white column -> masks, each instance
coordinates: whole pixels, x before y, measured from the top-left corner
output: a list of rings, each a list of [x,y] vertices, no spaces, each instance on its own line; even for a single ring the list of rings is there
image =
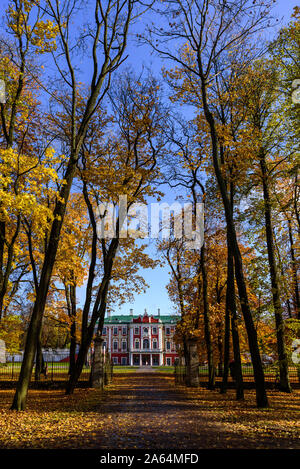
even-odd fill
[[[158,346],[159,350],[162,350],[162,327],[160,326],[158,326]]]
[[[111,345],[111,327],[108,327],[108,349],[111,353],[111,348],[112,350]]]
[[[130,327],[130,350],[133,350],[133,327]]]
[[[150,365],[152,368],[152,354],[150,354]]]

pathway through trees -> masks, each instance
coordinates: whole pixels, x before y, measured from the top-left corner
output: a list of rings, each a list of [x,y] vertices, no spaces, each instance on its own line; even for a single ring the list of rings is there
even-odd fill
[[[219,394],[217,390],[212,392],[205,389],[188,389],[184,387],[174,387],[174,377],[150,372],[115,377],[111,389],[107,389],[108,399],[102,404],[100,412],[106,414],[110,422],[109,426],[103,426],[100,432],[93,435],[93,441],[87,443],[87,447],[102,448],[118,448],[123,449],[146,448],[151,449],[162,448],[171,449],[238,448],[300,448],[300,443],[294,428],[290,430],[277,424],[276,413],[280,409],[271,410],[257,410],[255,406],[255,393],[251,391],[245,403],[236,403],[233,392],[225,396]],[[259,425],[265,418],[268,422],[263,431],[259,430]],[[295,404],[299,412],[299,399]],[[271,427],[267,427],[271,420]]]
[[[73,395],[66,395],[63,389],[38,390],[30,389],[26,412],[16,412],[9,409],[13,390],[0,390],[0,448],[74,448],[107,450],[118,449],[142,449],[183,450],[219,448],[300,448],[300,389],[295,390],[287,397],[286,393],[268,390],[270,405],[269,409],[257,409],[256,404],[255,390],[246,390],[245,402],[236,402],[235,391],[231,388],[226,395],[220,394],[218,390],[210,391],[202,387],[193,389],[182,386],[175,386],[173,374],[153,372],[149,368],[145,373],[141,368],[139,372],[115,375],[111,384],[107,386],[103,392],[97,389],[77,388]]]

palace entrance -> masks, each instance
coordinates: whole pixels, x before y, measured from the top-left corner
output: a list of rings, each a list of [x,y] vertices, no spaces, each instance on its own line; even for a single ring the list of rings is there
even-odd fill
[[[133,366],[159,366],[160,364],[160,355],[158,354],[152,354],[152,355],[148,353],[147,354],[141,353],[139,354],[133,354],[131,359],[132,361],[131,362]]]
[[[150,367],[150,355],[148,354],[142,354],[142,366],[147,366],[149,365]]]
[[[155,366],[159,366],[159,355],[154,355],[153,353],[152,358],[152,365]]]
[[[140,366],[140,355],[138,354],[134,354],[133,357],[133,365],[136,366]]]

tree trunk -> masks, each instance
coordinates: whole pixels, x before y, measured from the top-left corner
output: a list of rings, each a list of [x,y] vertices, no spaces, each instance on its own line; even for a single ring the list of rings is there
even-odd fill
[[[230,244],[234,258],[235,269],[235,273],[239,294],[240,301],[248,338],[250,352],[253,366],[256,391],[256,401],[258,407],[268,407],[268,402],[265,385],[264,373],[259,350],[256,331],[253,320],[249,304],[245,280],[244,277],[242,260],[237,240],[234,222],[231,211],[231,207],[224,179],[219,165],[218,152],[218,139],[213,116],[209,109],[207,102],[206,89],[206,83],[205,78],[201,75],[201,85],[202,99],[205,116],[210,129],[212,148],[212,154],[213,164],[224,207],[227,227]],[[200,63],[199,70],[203,69]]]
[[[76,357],[76,286],[72,284],[69,286],[70,292],[71,319],[70,336],[70,341],[69,364],[69,372],[67,373],[71,374],[73,371],[75,367]]]
[[[8,289],[9,281],[13,265],[14,253],[14,246],[18,236],[20,229],[21,218],[19,214],[18,216],[16,227],[13,235],[11,241],[7,245],[6,259],[4,264],[4,258],[5,256],[4,251],[4,247],[6,243],[6,238],[5,240],[6,232],[6,223],[1,221],[0,228],[0,240],[1,238],[0,247],[0,322],[3,315],[4,299]]]
[[[185,363],[186,370],[189,365],[189,355],[188,351],[187,340],[185,336],[183,339],[183,351]]]
[[[94,335],[97,318],[99,318],[99,323],[103,324],[102,325],[101,330],[102,332],[104,318],[106,309],[106,299],[108,286],[107,284],[107,289],[103,292],[102,299],[100,304],[99,313],[97,316],[92,317],[90,324],[85,335],[84,341],[81,342],[76,362],[73,370],[68,381],[66,389],[66,394],[73,394],[74,391],[80,377],[83,367],[85,363],[89,348],[91,344]],[[100,328],[98,324],[98,331]]]
[[[32,372],[38,339],[41,329],[43,316],[51,277],[57,251],[61,229],[65,213],[66,206],[68,199],[76,167],[76,159],[71,157],[64,176],[65,183],[62,187],[59,198],[56,204],[54,212],[54,218],[49,238],[48,246],[45,255],[39,284],[27,335],[23,359],[16,390],[11,408],[14,410],[25,410],[27,394]]]
[[[227,392],[229,363],[230,345],[230,318],[229,299],[228,301],[229,293],[229,271],[227,267],[227,283],[226,298],[225,315],[225,319],[224,342],[224,356],[223,371],[223,375],[222,384],[220,390],[221,393],[225,393]]]
[[[218,361],[217,373],[218,377],[223,377],[224,369],[223,364],[224,366],[224,357],[223,350],[224,344],[222,338],[222,325],[220,321],[218,324],[217,344],[219,360]]]
[[[239,336],[237,322],[236,302],[235,297],[234,269],[234,261],[230,246],[228,243],[228,268],[229,272],[228,277],[228,297],[226,297],[226,301],[228,301],[228,308],[230,312],[231,329],[235,367],[236,396],[236,399],[239,400],[244,399],[244,392],[243,379],[241,358],[240,349]]]
[[[44,367],[44,363],[42,351],[41,342],[41,334],[40,334],[37,345],[36,354],[35,373],[35,381],[40,381],[40,376],[42,371]]]
[[[229,234],[227,229],[227,278],[226,301],[225,324],[225,335],[224,358],[224,371],[223,380],[221,388],[221,393],[225,393],[227,391],[229,367],[230,349],[230,325],[231,329],[235,369],[236,397],[237,400],[244,399],[243,379],[238,330],[237,323],[236,303],[235,296],[234,262],[232,251],[230,244]],[[230,186],[230,199],[231,213],[233,217],[234,197],[234,186],[231,179]]]
[[[294,244],[292,228],[291,221],[289,218],[288,220],[289,239],[290,243],[290,250],[292,262],[293,279],[294,287],[294,305],[296,313],[296,317],[300,320],[300,307],[299,290],[298,279],[297,264],[295,255]]]
[[[287,392],[291,392],[291,389],[289,381],[288,368],[288,362],[285,345],[283,313],[281,304],[279,288],[279,284],[275,256],[273,236],[271,213],[271,204],[268,181],[268,175],[264,152],[261,150],[260,159],[260,164],[262,176],[264,203],[265,226],[269,266],[269,270],[271,281],[273,303],[275,318],[277,341],[278,358],[279,362],[280,381],[279,386],[282,391]]]
[[[98,319],[98,333],[102,333],[102,331],[104,320],[107,303],[107,296],[113,263],[119,243],[119,238],[114,238],[111,242],[105,263],[104,268],[105,273],[98,291],[95,303],[94,304],[91,320],[89,325],[86,330],[86,332],[82,334],[82,340],[79,349],[78,355],[74,369],[70,376],[66,389],[66,394],[72,394],[78,381],[87,356],[88,350],[91,344],[91,342],[95,333],[95,326]]]
[[[208,388],[213,390],[215,387],[215,371],[213,354],[213,350],[211,338],[209,310],[207,294],[207,277],[205,263],[205,248],[204,243],[201,248],[200,257],[201,268],[203,287],[202,285],[203,304],[204,326],[204,331],[206,347],[207,351],[208,369],[209,373]]]
[[[3,272],[4,262],[4,252],[5,246],[6,228],[6,224],[4,221],[0,221],[0,322],[2,318],[3,302],[3,300],[1,292],[3,290],[4,276]]]

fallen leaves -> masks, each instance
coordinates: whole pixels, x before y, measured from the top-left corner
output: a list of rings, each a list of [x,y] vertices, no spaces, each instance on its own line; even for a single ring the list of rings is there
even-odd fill
[[[118,449],[143,448],[153,449],[160,448],[189,448],[300,448],[299,438],[300,430],[299,418],[300,402],[300,393],[297,389],[291,396],[275,391],[269,392],[270,409],[256,409],[255,404],[255,391],[247,391],[245,402],[234,401],[234,391],[230,390],[224,395],[203,388],[192,389],[181,386],[175,387],[173,378],[159,374],[148,376],[139,376],[135,373],[127,376],[116,376],[114,381],[103,393],[94,389],[77,389],[73,396],[66,396],[62,390],[41,391],[31,390],[29,394],[27,410],[21,413],[9,410],[14,391],[0,391],[0,448],[93,448]]]

